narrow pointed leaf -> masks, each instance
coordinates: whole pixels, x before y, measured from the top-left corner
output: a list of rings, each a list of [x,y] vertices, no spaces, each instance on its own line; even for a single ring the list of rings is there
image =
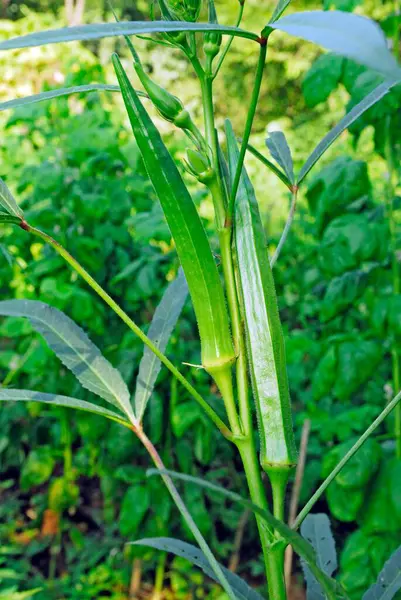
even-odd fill
[[[222,286],[216,264],[213,257],[207,236],[193,201],[172,158],[164,144],[159,133],[132,87],[118,57],[114,56],[113,61],[132,128],[147,171],[159,199],[176,246],[177,252],[187,280],[198,323],[202,347],[202,362],[205,369],[215,366],[220,360],[223,364],[234,357],[234,353],[229,328],[228,315]]]
[[[218,485],[211,483],[204,479],[168,470],[149,469],[146,474],[151,475],[155,474],[160,476],[167,475],[171,478],[181,480],[208,489],[242,505],[264,519],[272,528],[277,530],[280,535],[308,565],[314,576],[317,579],[324,590],[327,597],[331,600],[347,600],[347,596],[339,584],[325,573],[321,569],[317,564],[317,560],[314,548],[309,542],[293,529],[287,526],[284,522],[277,519],[268,511],[261,508],[238,494]]]
[[[23,218],[23,213],[10,191],[8,187],[5,183],[1,177],[0,179],[0,205],[6,212],[8,214],[14,217],[19,221]]]
[[[301,525],[301,534],[313,547],[315,551],[318,565],[322,571],[331,576],[337,568],[337,559],[334,539],[331,532],[330,523],[326,514],[310,514]],[[310,570],[307,564],[303,562],[303,567],[307,584],[307,600],[324,600],[325,596],[323,590]]]
[[[348,58],[377,71],[387,77],[400,77],[401,70],[392,54],[388,48],[387,41],[380,27],[372,20],[362,16],[342,11],[321,11],[317,10],[295,13],[281,18],[268,26],[317,44],[335,53]]]
[[[129,428],[131,424],[122,416],[95,404],[78,399],[61,395],[44,393],[35,391],[14,389],[0,389],[0,401],[23,402],[36,402],[76,409],[100,415],[117,422]]]
[[[184,558],[201,569],[209,577],[218,583],[219,582],[214,573],[209,562],[206,557],[200,549],[179,539],[159,537],[161,538],[147,538],[136,541],[131,544],[135,545],[144,546],[157,549],[165,552],[169,552],[177,556]],[[221,566],[223,572],[231,586],[238,600],[263,600],[261,596],[236,574]]]
[[[266,139],[266,144],[273,158],[283,170],[291,183],[294,184],[295,182],[293,163],[291,152],[284,134],[280,131],[270,132],[268,139]]]
[[[279,1],[274,11],[270,20],[271,24],[277,21],[285,11],[287,7],[288,7],[292,0],[279,0]]]
[[[85,85],[55,89],[37,94],[0,103],[0,111],[18,108],[35,103],[43,101],[50,100],[54,98],[76,94],[86,93],[94,91],[104,91],[119,92],[120,90],[119,86],[104,84],[91,84],[89,85]],[[139,95],[145,95],[141,92],[138,92]]]
[[[320,142],[313,151],[303,166],[297,178],[297,184],[299,185],[317,162],[326,151],[348,127],[356,121],[361,115],[385,96],[393,87],[400,82],[397,80],[388,80],[377,87],[370,93],[359,103],[353,107],[351,111],[344,116],[341,120]]]
[[[396,594],[401,588],[401,545],[392,555],[388,561],[385,564],[377,579],[377,583],[372,586],[363,596],[362,600],[392,600]]]
[[[262,466],[266,470],[273,468],[290,468],[296,463],[296,452],[292,426],[290,400],[286,368],[284,338],[279,315],[273,276],[269,261],[266,242],[253,186],[244,168],[243,169],[237,196],[234,225],[234,234],[238,265],[239,279],[245,323],[249,362],[260,435],[260,453]],[[239,156],[238,146],[231,124],[227,121],[226,132],[228,149],[230,173],[235,174]]]
[[[11,215],[7,213],[0,211],[0,223],[4,223],[19,224],[21,223],[21,219],[17,217]]]
[[[148,332],[148,336],[154,343],[160,351],[164,353],[169,339],[176,324],[188,294],[188,288],[183,270],[181,268],[177,277],[168,287],[164,294],[160,303],[156,309]],[[161,362],[149,348],[145,347],[143,356],[140,363],[135,392],[135,413],[138,420],[142,420],[147,404],[152,393],[161,367]]]
[[[49,346],[66,367],[70,369],[84,387],[116,406],[129,416],[133,416],[128,389],[120,374],[102,355],[97,347],[93,344],[85,333],[68,317],[60,311],[42,302],[29,300],[11,300],[0,302],[0,316],[24,317],[29,320],[33,328],[43,336]]]
[[[131,22],[105,23],[91,24],[43,31],[13,38],[0,42],[0,50],[5,50],[38,46],[62,42],[91,40],[118,36],[154,33],[187,31],[198,32],[217,31],[227,35],[240,37],[256,41],[259,35],[235,27],[231,27],[208,23],[194,23],[182,21],[133,21]]]
[[[287,177],[287,175],[280,170],[271,161],[258,151],[255,147],[248,143],[247,150],[265,166],[271,171],[291,190],[292,184]]]

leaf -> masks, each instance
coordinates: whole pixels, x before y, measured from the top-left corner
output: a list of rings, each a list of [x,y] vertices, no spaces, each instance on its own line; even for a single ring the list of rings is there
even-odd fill
[[[277,465],[289,467],[296,462],[296,453],[292,428],[290,401],[286,368],[284,340],[280,319],[273,277],[266,248],[266,242],[253,186],[244,168],[243,169],[238,190],[235,212],[234,235],[245,324],[247,334],[246,338],[254,397],[258,417],[261,463],[264,469]],[[239,155],[236,139],[230,122],[226,120],[226,133],[231,177],[236,172]]]
[[[335,385],[333,391],[334,395],[340,400],[349,401],[352,396],[365,382],[369,381],[383,358],[383,345],[373,340],[362,340],[356,339],[353,341],[345,342],[339,345],[338,350],[338,370]]]
[[[302,182],[313,167],[330,146],[336,141],[339,136],[367,110],[384,97],[393,87],[399,83],[399,79],[387,81],[379,85],[350,111],[340,121],[319,143],[308,158],[298,174],[297,181],[298,186]]]
[[[0,302],[0,315],[27,318],[30,322],[33,328],[43,336],[47,343],[66,367],[70,369],[84,387],[121,409],[129,418],[134,416],[131,408],[129,391],[118,370],[112,367],[110,363],[102,356],[98,348],[93,344],[85,333],[68,317],[60,311],[42,302],[30,300],[10,300]]]
[[[23,217],[23,212],[19,207],[16,201],[2,178],[0,178],[0,205],[5,209],[6,213],[16,218],[18,223]]]
[[[302,90],[307,106],[312,108],[327,100],[332,91],[336,89],[341,79],[343,69],[344,59],[332,53],[320,55],[307,73],[302,83]]]
[[[273,158],[283,170],[287,176],[292,185],[295,183],[295,178],[294,173],[293,162],[290,149],[284,134],[280,131],[275,131],[270,133],[266,141],[266,144]]]
[[[20,483],[22,491],[26,491],[34,487],[39,486],[48,481],[52,473],[56,463],[53,454],[52,448],[49,446],[42,446],[33,450],[28,454],[27,458],[22,467],[20,478]]]
[[[342,522],[350,523],[356,520],[360,512],[363,507],[366,496],[366,491],[363,489],[354,489],[351,494],[347,489],[342,487],[334,480],[327,489],[326,494],[327,503],[329,507],[331,515],[336,519]]]
[[[194,546],[180,540],[172,538],[153,538],[143,539],[133,542],[131,544],[151,547],[166,552],[170,552],[187,560],[191,563],[199,567],[210,578],[219,583],[211,567],[209,562],[201,550]],[[223,572],[235,593],[238,600],[262,600],[262,597],[256,591],[249,587],[247,583],[236,574],[221,566]]]
[[[356,270],[347,272],[340,276],[333,279],[329,284],[322,302],[320,315],[322,322],[327,322],[350,307],[355,305],[356,301],[360,299],[369,282],[369,279],[366,273],[360,270]]]
[[[330,577],[337,568],[337,559],[334,539],[331,532],[330,523],[326,514],[309,514],[301,525],[301,534],[313,547],[316,553],[317,563],[321,570]],[[303,564],[303,567],[307,584],[307,600],[324,600],[325,597],[320,585],[310,571],[307,565]]]
[[[0,111],[2,111],[17,108],[35,103],[73,94],[78,94],[95,91],[106,91],[119,92],[120,88],[116,85],[100,84],[91,84],[89,85],[85,85],[55,89],[37,94],[0,103]],[[138,92],[139,95],[145,95],[141,92]]]
[[[188,288],[184,273],[180,268],[177,278],[169,285],[162,298],[160,303],[156,309],[148,332],[148,336],[159,349],[164,354],[169,339],[178,319],[188,294]],[[152,393],[161,367],[161,362],[149,348],[145,347],[143,356],[140,363],[135,393],[135,413],[138,420],[142,420],[147,404]]]
[[[129,422],[125,420],[122,416],[92,403],[66,396],[26,390],[6,389],[0,389],[0,401],[10,401],[37,402],[76,409],[100,415],[110,419],[130,428]]]
[[[128,489],[123,497],[120,514],[119,523],[119,530],[123,536],[127,536],[136,535],[138,528],[151,505],[151,499],[148,487],[140,484],[135,484]]]
[[[74,41],[92,40],[108,37],[153,33],[190,31],[197,32],[217,31],[229,35],[257,41],[258,37],[256,34],[234,27],[222,26],[217,24],[203,23],[194,23],[182,21],[130,21],[132,22],[102,23],[85,25],[44,31],[21,36],[0,42],[0,50],[6,50],[38,46],[55,43]]]
[[[366,486],[378,470],[382,454],[381,445],[373,438],[369,438],[350,461],[344,467],[340,473],[336,476],[336,483],[346,489],[352,490]],[[325,479],[345,455],[353,446],[357,439],[351,439],[330,449],[325,455],[323,459],[322,474],[323,479]]]
[[[401,589],[401,545],[385,564],[377,579],[377,583],[370,588],[363,596],[362,600],[392,600],[397,592]]]
[[[132,128],[148,174],[161,204],[174,241],[179,258],[185,274],[198,323],[202,349],[202,363],[205,368],[216,366],[216,361],[225,362],[234,358],[234,350],[232,344],[227,309],[220,277],[209,243],[206,233],[193,201],[171,156],[164,144],[158,131],[139,99],[131,85],[118,57],[114,55],[113,61]]]
[[[279,0],[277,4],[270,20],[271,24],[275,22],[279,19],[291,2],[293,0]]]
[[[288,179],[285,173],[280,170],[268,159],[258,151],[255,147],[248,143],[247,150],[278,177],[291,191],[292,185]]]
[[[362,0],[324,0],[324,8],[328,10],[333,8],[344,11],[352,11],[358,6],[362,3]]]
[[[298,12],[284,17],[268,26],[317,44],[335,53],[346,57],[377,71],[387,78],[401,79],[401,70],[388,48],[386,39],[380,27],[372,20],[359,15],[338,11],[317,11]]]
[[[279,533],[283,540],[292,546],[297,554],[306,562],[316,578],[322,586],[330,600],[338,600],[347,598],[342,589],[334,580],[329,577],[317,566],[315,552],[312,546],[300,535],[294,530],[288,527],[284,522],[277,519],[268,511],[263,509],[236,493],[232,492],[221,486],[211,483],[207,480],[168,470],[149,469],[147,472],[148,475],[156,474],[161,476],[165,475],[203,487],[226,497],[250,510],[263,519],[274,529]]]

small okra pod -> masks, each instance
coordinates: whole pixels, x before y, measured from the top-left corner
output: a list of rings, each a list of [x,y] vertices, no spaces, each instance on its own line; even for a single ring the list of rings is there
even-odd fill
[[[242,175],[235,204],[234,227],[234,238],[238,269],[238,284],[245,324],[247,348],[255,404],[257,411],[260,440],[260,460],[263,468],[271,478],[282,473],[284,480],[288,471],[296,464],[296,451],[294,441],[286,363],[284,338],[278,310],[277,298],[267,250],[266,242],[254,189],[244,168]],[[239,154],[237,143],[231,125],[228,121],[226,127],[230,173],[232,179],[237,166]]]

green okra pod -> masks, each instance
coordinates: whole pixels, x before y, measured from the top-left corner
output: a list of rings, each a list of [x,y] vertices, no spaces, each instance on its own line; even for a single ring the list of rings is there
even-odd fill
[[[200,334],[203,366],[214,378],[221,388],[220,376],[223,371],[226,377],[235,357],[229,326],[228,314],[222,285],[216,264],[214,260],[206,233],[192,199],[173,160],[164,144],[160,135],[129,81],[117,55],[113,55],[113,62],[131,125],[148,174],[161,204],[175,244],[177,252],[185,274],[197,319]]]
[[[247,350],[260,433],[260,458],[262,467],[272,476],[274,472],[287,471],[296,464],[296,451],[294,441],[285,354],[284,338],[279,315],[276,293],[258,206],[253,187],[245,170],[243,168],[234,211],[234,235],[238,272],[238,284],[246,330]],[[234,176],[238,162],[239,152],[235,136],[230,123],[227,121],[226,130],[231,178]]]

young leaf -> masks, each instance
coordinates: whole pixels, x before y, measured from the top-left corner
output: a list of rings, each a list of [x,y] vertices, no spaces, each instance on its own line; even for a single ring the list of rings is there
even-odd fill
[[[192,199],[172,158],[164,144],[159,133],[132,87],[118,57],[114,56],[113,61],[133,131],[148,173],[159,199],[176,246],[177,252],[185,274],[198,322],[202,348],[202,363],[206,370],[213,374],[213,369],[228,362],[235,357],[229,329],[228,315],[223,290],[218,272],[205,231]]]
[[[291,152],[284,134],[280,131],[270,132],[269,136],[266,140],[266,144],[273,158],[283,170],[287,176],[292,185],[295,181],[293,162]]]
[[[261,517],[274,529],[279,533],[282,539],[293,547],[295,551],[308,565],[311,571],[324,590],[327,597],[331,600],[340,600],[348,598],[340,585],[332,579],[317,566],[315,551],[311,544],[293,529],[289,528],[284,522],[277,519],[268,511],[263,509],[236,493],[228,490],[221,486],[208,482],[207,480],[168,470],[151,469],[147,471],[148,475],[156,474],[161,476],[166,475],[172,478],[188,482],[208,489],[241,504],[243,506]]]
[[[258,151],[255,147],[248,143],[247,150],[265,166],[271,171],[291,190],[292,186],[291,182],[288,179],[285,173],[284,173],[274,165],[271,161]]]
[[[55,405],[70,408],[76,409],[100,415],[110,419],[130,428],[130,423],[125,420],[123,416],[95,404],[78,399],[61,395],[44,393],[35,391],[10,389],[0,389],[0,401],[25,402],[36,402]]]
[[[301,526],[301,534],[313,547],[315,551],[318,567],[330,577],[337,568],[337,559],[334,539],[331,532],[329,518],[324,514],[309,514]],[[325,596],[321,587],[307,565],[303,563],[303,567],[307,584],[307,600],[324,600]]]
[[[0,206],[5,210],[7,214],[12,216],[16,218],[19,223],[23,218],[23,213],[4,181],[0,177]]]
[[[292,427],[290,401],[286,368],[284,339],[278,309],[273,277],[266,248],[266,242],[254,190],[245,169],[243,169],[236,202],[234,232],[239,274],[239,286],[241,291],[247,336],[247,343],[255,403],[257,409],[261,449],[261,463],[264,469],[290,468],[296,463],[296,453]],[[231,124],[227,121],[226,128],[230,172],[232,176],[236,171],[239,154],[237,143]]]
[[[291,2],[293,0],[279,0],[274,11],[270,20],[271,24],[275,22],[279,19]]]
[[[401,79],[401,70],[392,54],[388,48],[386,39],[380,27],[373,21],[365,17],[350,13],[338,11],[307,11],[292,14],[282,18],[268,26],[317,44],[337,54],[347,57],[380,73],[387,77]]]
[[[177,277],[168,287],[164,294],[160,303],[156,309],[148,333],[148,337],[153,341],[160,351],[164,353],[169,339],[178,319],[186,299],[188,292],[188,288],[183,270],[180,269]],[[135,393],[135,413],[138,420],[142,420],[147,404],[152,393],[161,367],[161,362],[149,348],[145,347],[143,356],[140,363]]]
[[[214,573],[208,560],[200,549],[192,545],[177,539],[159,537],[161,538],[146,538],[131,543],[134,545],[144,546],[157,549],[166,552],[170,552],[187,560],[191,563],[199,567],[209,577],[218,583],[219,582]],[[238,600],[262,600],[262,597],[256,591],[249,587],[247,583],[236,574],[221,566],[223,572],[235,593]]]
[[[347,114],[340,121],[320,142],[313,151],[301,169],[297,178],[297,184],[299,185],[317,162],[326,151],[342,133],[346,129],[356,121],[361,115],[385,96],[399,81],[397,80],[389,80],[379,85],[370,93]]]
[[[21,219],[19,218],[4,212],[0,211],[0,223],[20,224],[21,223]]]
[[[238,28],[208,23],[194,23],[182,21],[131,21],[133,22],[101,23],[70,27],[44,31],[21,36],[0,42],[0,51],[27,47],[31,47],[63,42],[90,40],[119,36],[169,32],[201,32],[216,31],[228,35],[258,41],[258,35]]]
[[[0,103],[0,112],[5,110],[18,108],[22,106],[29,105],[35,103],[52,99],[58,97],[95,91],[104,91],[119,92],[120,90],[119,86],[104,84],[91,84],[89,85],[85,85],[55,89],[37,94]],[[141,92],[136,92],[140,95],[145,95]]]
[[[401,545],[392,555],[388,561],[385,564],[377,579],[377,583],[372,586],[363,596],[362,600],[392,600],[396,594],[401,588]]]
[[[33,328],[43,336],[47,343],[66,367],[70,369],[84,387],[121,409],[128,417],[133,417],[129,392],[118,370],[112,367],[110,363],[102,356],[98,348],[93,344],[85,333],[68,317],[60,311],[42,302],[30,300],[10,300],[0,302],[0,315],[27,318],[30,322]]]

